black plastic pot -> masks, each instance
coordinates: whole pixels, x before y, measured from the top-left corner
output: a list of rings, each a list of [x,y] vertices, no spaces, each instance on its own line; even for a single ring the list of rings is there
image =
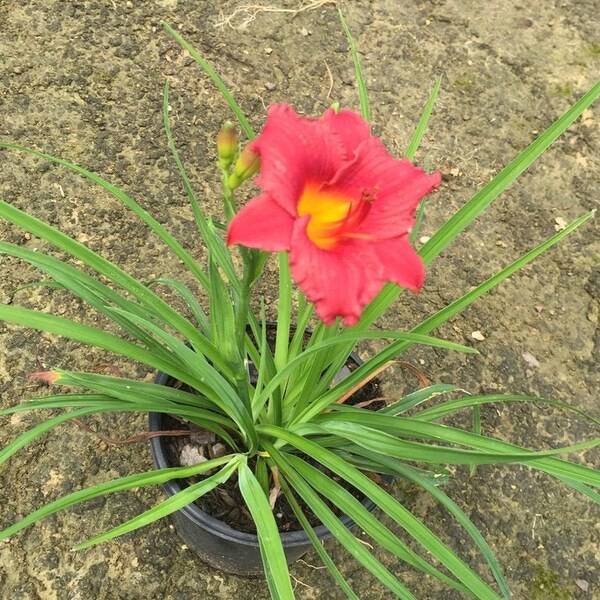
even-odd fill
[[[258,576],[264,573],[257,535],[238,531],[200,509],[196,504],[192,503],[172,514],[176,531],[190,549],[194,550],[203,561],[225,572],[246,576]],[[281,537],[288,565],[299,559],[311,548],[312,544],[304,531],[281,532]],[[166,449],[166,436],[151,438],[151,450],[156,468],[164,468],[176,466],[169,462]],[[168,429],[165,425],[166,415],[159,413],[150,413],[149,418],[150,431],[158,431]],[[172,480],[162,485],[166,493],[170,497],[182,490],[179,480]],[[332,535],[324,525],[315,527],[315,532],[321,541]],[[154,383],[168,385],[169,377],[163,373],[158,373]],[[349,529],[356,524],[350,517],[343,515],[339,520]],[[375,504],[365,497],[361,503],[370,511],[374,510]],[[345,366],[335,379],[340,381],[351,372]],[[360,364],[358,356],[352,355],[351,359]]]

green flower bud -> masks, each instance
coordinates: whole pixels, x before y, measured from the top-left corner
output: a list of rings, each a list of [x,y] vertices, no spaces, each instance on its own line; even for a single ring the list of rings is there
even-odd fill
[[[260,170],[260,156],[252,150],[250,145],[247,145],[236,160],[234,167],[233,172],[229,177],[228,184],[231,189],[235,189],[245,181],[253,177]]]
[[[224,169],[228,169],[237,157],[239,150],[239,139],[237,131],[233,123],[229,121],[226,121],[221,128],[218,134],[216,140],[220,166]]]

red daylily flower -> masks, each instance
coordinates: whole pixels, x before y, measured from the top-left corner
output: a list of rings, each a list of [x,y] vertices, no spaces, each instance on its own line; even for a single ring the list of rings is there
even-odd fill
[[[409,243],[409,233],[414,223],[416,208],[421,199],[440,184],[440,174],[428,175],[405,159],[398,160],[389,155],[380,140],[370,135],[369,126],[355,111],[329,109],[319,120],[299,116],[286,103],[270,107],[265,128],[250,147],[261,157],[261,172],[255,183],[264,191],[243,207],[230,223],[226,242],[269,251],[288,251],[292,277],[315,307],[320,319],[327,324],[332,324],[337,316],[342,317],[345,325],[354,325],[364,309],[387,281],[417,292],[424,282],[424,265]]]

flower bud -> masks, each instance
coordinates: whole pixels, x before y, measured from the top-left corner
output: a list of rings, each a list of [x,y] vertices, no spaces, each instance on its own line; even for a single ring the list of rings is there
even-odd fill
[[[33,381],[39,381],[45,383],[49,385],[53,384],[60,378],[60,374],[57,370],[48,371],[38,372],[29,373],[28,380]]]
[[[216,140],[220,166],[224,169],[228,169],[233,162],[235,160],[239,150],[239,141],[238,134],[232,122],[226,121],[221,128],[217,136]]]
[[[242,183],[248,179],[252,178],[260,169],[260,156],[251,147],[251,143],[244,148],[234,165],[233,173],[229,176],[228,183],[229,187],[233,189],[237,188]]]

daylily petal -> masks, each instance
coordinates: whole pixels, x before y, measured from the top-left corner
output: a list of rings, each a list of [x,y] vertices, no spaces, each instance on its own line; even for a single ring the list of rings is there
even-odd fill
[[[391,282],[413,291],[418,292],[422,286],[425,278],[425,269],[422,261],[411,245],[407,236],[404,237],[385,240],[371,245],[372,251],[376,254],[383,272],[383,277],[386,282]]]
[[[385,189],[378,193],[378,198],[361,225],[360,232],[376,232],[380,239],[390,238],[410,232],[414,224],[416,209],[421,199],[430,193],[440,185],[441,177],[440,173],[427,174],[416,167],[411,177],[406,179],[403,189]]]
[[[344,245],[342,249],[332,252],[320,249],[309,240],[306,233],[307,218],[297,219],[294,229],[289,260],[292,277],[303,291],[309,301],[313,302],[319,318],[327,325],[331,325],[338,316],[343,317],[345,325],[350,326],[357,322],[365,305],[371,301],[382,287],[382,280],[373,254],[368,245],[349,243]]]
[[[371,138],[359,146],[354,160],[342,167],[330,183],[329,187],[338,189],[343,194],[359,196],[362,190],[373,190],[376,198],[371,207],[359,230],[360,233],[374,233],[378,239],[384,239],[404,235],[414,223],[415,211],[421,199],[439,185],[441,178],[439,173],[428,175],[405,159],[398,160],[389,155],[382,143],[377,138]]]
[[[357,113],[353,111],[345,109],[336,113],[333,109],[329,109],[324,115],[323,118],[330,128],[332,133],[333,140],[339,143],[341,156],[346,160],[352,160],[359,145],[370,137],[370,128],[368,123]]]
[[[286,251],[290,249],[290,243],[292,235],[294,220],[269,194],[265,193],[254,198],[240,210],[232,220],[228,228],[227,245],[240,244],[253,248],[259,248],[266,251]]]
[[[273,198],[277,202],[292,215],[296,215],[296,205],[307,181],[327,181],[331,179],[343,161],[338,149],[331,142],[331,131],[327,120],[323,119],[314,120],[299,116],[286,103],[269,107],[267,122],[259,138],[253,142],[252,148],[261,155],[261,172],[255,183],[264,190],[270,192]]]

